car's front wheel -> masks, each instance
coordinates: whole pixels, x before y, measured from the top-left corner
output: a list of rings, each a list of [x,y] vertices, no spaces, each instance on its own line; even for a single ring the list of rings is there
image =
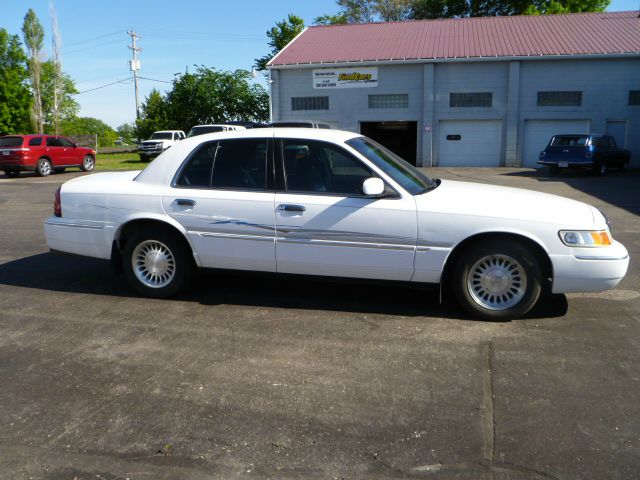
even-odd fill
[[[123,257],[125,274],[131,285],[144,295],[157,298],[163,298],[170,297],[189,285],[193,274],[194,266],[190,253],[184,242],[171,232],[158,228],[153,228],[134,234],[126,243]]]
[[[85,172],[89,172],[93,170],[95,167],[95,162],[94,158],[90,155],[86,155],[83,159],[82,165],[81,166],[81,170]]]
[[[453,274],[454,290],[458,301],[467,312],[479,319],[499,321],[517,318],[526,314],[536,304],[541,292],[541,273],[534,255],[524,246],[512,240],[498,240],[485,244],[475,244],[463,251],[456,261]]]
[[[52,170],[51,162],[47,159],[46,158],[43,158],[39,159],[36,167],[36,171],[37,175],[42,176],[47,176],[51,174]]]

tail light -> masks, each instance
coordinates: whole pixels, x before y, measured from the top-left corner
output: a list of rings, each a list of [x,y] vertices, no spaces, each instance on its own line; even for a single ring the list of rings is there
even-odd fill
[[[57,217],[62,217],[61,200],[61,187],[58,187],[58,188],[55,193],[54,198],[54,215]]]

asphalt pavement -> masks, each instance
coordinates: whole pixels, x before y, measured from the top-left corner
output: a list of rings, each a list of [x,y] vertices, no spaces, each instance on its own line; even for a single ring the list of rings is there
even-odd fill
[[[69,173],[40,178],[28,174],[12,180],[0,174],[0,479],[93,480],[272,478],[372,479],[377,478],[482,479],[636,479],[640,477],[640,231],[640,172],[615,173],[602,177],[570,172],[551,177],[529,169],[424,169],[436,177],[505,185],[561,194],[596,205],[611,219],[614,237],[626,245],[631,255],[630,272],[617,289],[601,294],[556,295],[525,319],[503,323],[473,321],[452,305],[440,306],[437,292],[401,287],[268,278],[242,275],[200,275],[193,290],[170,301],[141,298],[120,277],[110,274],[108,262],[86,258],[51,255],[45,243],[41,222],[52,213],[53,193],[59,184],[81,174]]]

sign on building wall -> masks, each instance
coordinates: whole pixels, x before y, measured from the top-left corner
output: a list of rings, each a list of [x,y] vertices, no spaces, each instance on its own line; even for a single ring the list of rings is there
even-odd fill
[[[319,89],[352,88],[378,87],[378,71],[377,67],[356,67],[352,68],[313,69],[313,89]]]

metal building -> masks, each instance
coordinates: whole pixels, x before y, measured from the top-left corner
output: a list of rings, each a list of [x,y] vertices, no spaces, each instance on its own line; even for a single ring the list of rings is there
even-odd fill
[[[536,166],[538,155],[554,133],[609,133],[615,137],[619,145],[632,151],[632,165],[640,168],[640,11],[628,12],[477,18],[308,27],[269,63],[270,75],[271,115],[273,121],[310,120],[325,121],[337,128],[362,133],[381,142],[414,164],[426,166]]]

